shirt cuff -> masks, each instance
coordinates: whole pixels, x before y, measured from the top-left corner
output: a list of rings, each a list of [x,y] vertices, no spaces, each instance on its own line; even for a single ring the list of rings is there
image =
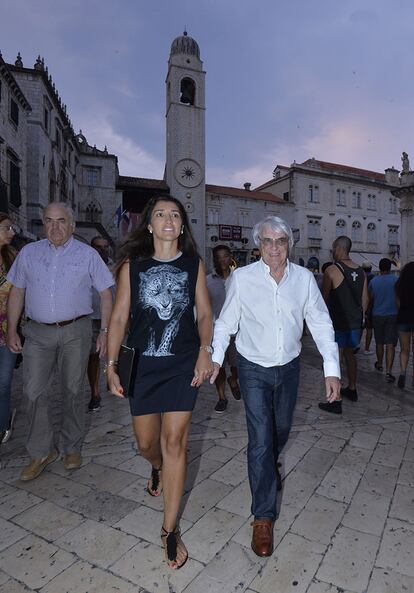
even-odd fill
[[[324,370],[324,375],[325,377],[332,376],[336,377],[341,378],[340,368],[335,362],[331,361],[332,362],[324,362],[323,366]]]
[[[212,357],[212,362],[215,363],[220,364],[218,365],[222,366],[224,360],[225,354],[225,352],[220,348],[215,348]]]

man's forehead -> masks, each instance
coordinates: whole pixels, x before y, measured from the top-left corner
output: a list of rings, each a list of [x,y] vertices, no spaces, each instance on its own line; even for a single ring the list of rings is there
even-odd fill
[[[69,213],[64,209],[60,207],[54,206],[49,206],[45,213],[45,218],[65,219],[69,219]]]
[[[266,224],[263,227],[262,233],[263,237],[276,238],[277,238],[288,236],[284,232],[279,230],[275,231],[271,226]]]

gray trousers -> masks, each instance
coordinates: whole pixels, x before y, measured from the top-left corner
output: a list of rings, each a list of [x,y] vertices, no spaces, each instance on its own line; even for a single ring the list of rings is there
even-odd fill
[[[85,416],[85,406],[83,388],[91,342],[91,320],[85,317],[63,327],[50,326],[30,321],[22,328],[25,339],[23,350],[23,394],[26,400],[29,425],[26,447],[31,458],[36,459],[46,456],[54,447],[59,438],[55,439],[50,398],[56,395],[49,393],[49,387],[56,368],[62,394],[62,411],[61,434],[64,454],[79,452],[84,438]]]

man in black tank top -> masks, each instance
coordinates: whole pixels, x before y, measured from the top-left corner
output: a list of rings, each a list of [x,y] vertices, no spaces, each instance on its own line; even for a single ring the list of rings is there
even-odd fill
[[[363,318],[368,304],[367,282],[364,270],[348,257],[352,246],[351,240],[345,236],[340,236],[333,243],[332,247],[334,264],[326,269],[323,280],[322,293],[329,310],[335,332],[335,340],[345,360],[348,379],[348,386],[341,389],[341,395],[346,397],[352,401],[357,401],[358,397],[356,387],[357,364],[354,351],[359,345],[361,339]],[[326,412],[342,414],[342,405],[340,400],[329,403],[320,403],[319,407]]]

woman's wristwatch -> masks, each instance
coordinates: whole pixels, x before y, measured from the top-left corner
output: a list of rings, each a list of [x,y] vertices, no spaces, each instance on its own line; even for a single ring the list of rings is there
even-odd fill
[[[212,355],[214,351],[213,347],[210,345],[201,345],[199,348],[200,351],[203,350]]]

